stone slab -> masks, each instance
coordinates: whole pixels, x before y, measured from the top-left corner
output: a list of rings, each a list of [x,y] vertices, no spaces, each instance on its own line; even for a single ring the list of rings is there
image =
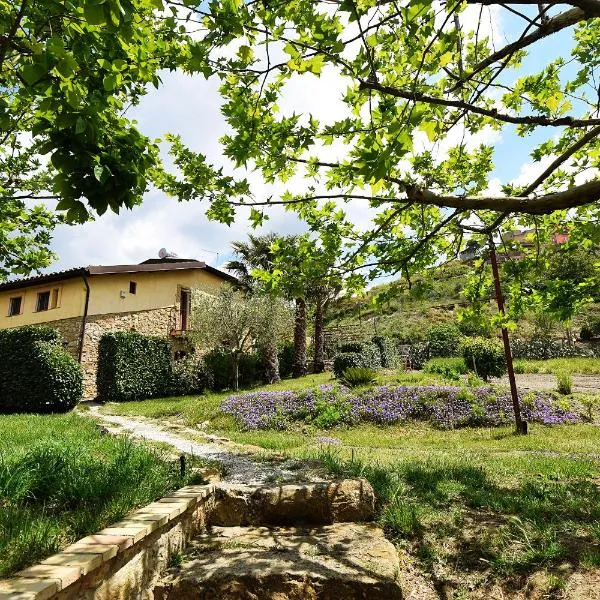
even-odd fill
[[[7,580],[0,582],[0,600],[47,600],[56,594],[59,590],[59,583],[54,580],[26,578],[14,578],[16,579]]]
[[[274,486],[253,487],[245,485],[218,485],[215,494],[215,504],[209,514],[209,523],[219,526],[278,525],[322,525],[340,522],[367,522],[373,520],[375,509],[375,496],[371,485],[364,479],[345,479],[340,481]]]
[[[65,552],[61,552],[50,557],[44,560],[41,564],[65,566],[75,566],[80,568],[82,576],[102,565],[103,561],[102,554],[83,553]]]
[[[77,566],[52,565],[48,564],[38,564],[17,573],[17,576],[26,578],[43,579],[58,581],[59,590],[64,589],[76,581],[82,575],[81,567]]]
[[[154,590],[154,600],[206,600],[216,598],[223,600],[238,600],[242,598],[259,598],[263,600],[401,600],[402,594],[398,581],[399,559],[395,548],[384,536],[383,531],[374,524],[341,523],[317,528],[214,527],[210,533],[196,537],[180,568],[171,569]]]

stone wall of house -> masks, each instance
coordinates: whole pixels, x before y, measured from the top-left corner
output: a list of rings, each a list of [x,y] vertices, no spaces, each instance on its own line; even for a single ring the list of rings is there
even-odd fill
[[[84,371],[84,398],[89,399],[96,397],[96,373],[98,358],[98,347],[100,339],[104,333],[116,331],[134,331],[146,335],[168,336],[176,326],[177,312],[176,305],[170,307],[166,307],[143,311],[88,316],[85,330],[82,363]]]
[[[83,321],[82,317],[75,317],[66,319],[48,322],[46,325],[53,328],[57,329],[66,341],[65,349],[77,359],[78,355],[79,343]]]

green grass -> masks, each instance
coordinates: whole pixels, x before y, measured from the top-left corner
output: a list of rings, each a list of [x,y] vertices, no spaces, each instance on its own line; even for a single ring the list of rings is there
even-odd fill
[[[185,483],[179,472],[179,465],[168,460],[154,448],[133,443],[127,439],[101,434],[94,421],[74,414],[66,415],[28,415],[0,416],[0,558],[0,578],[42,559],[74,541],[120,519],[133,509],[148,503]]]
[[[293,431],[241,431],[232,418],[219,413],[220,402],[228,393],[178,399],[164,399],[105,405],[104,411],[163,418],[172,414],[190,424],[209,421],[207,427],[236,442],[259,447],[265,454],[280,453],[297,458],[320,458],[334,475],[368,477],[380,496],[379,519],[391,539],[436,580],[456,590],[497,582],[518,587],[533,573],[543,569],[550,587],[559,589],[565,580],[565,564],[570,571],[596,568],[600,563],[600,492],[599,429],[593,424],[551,426],[531,424],[529,436],[515,436],[511,427],[438,430],[425,423],[380,427],[370,424],[320,431],[309,427]],[[436,374],[379,372],[378,383],[447,384],[447,380]],[[326,374],[288,381],[264,389],[301,389],[333,380]],[[322,436],[338,438],[340,445],[324,446],[318,439]],[[590,412],[596,408],[598,398],[590,396]]]
[[[515,369],[517,373],[550,374],[555,374],[563,372],[582,375],[600,375],[600,358],[556,358],[558,359],[538,360],[515,359]]]

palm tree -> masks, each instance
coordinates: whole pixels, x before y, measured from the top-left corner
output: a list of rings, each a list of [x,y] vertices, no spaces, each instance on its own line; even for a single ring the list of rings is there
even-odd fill
[[[248,294],[256,293],[261,289],[260,281],[253,276],[252,272],[257,269],[268,271],[273,269],[273,254],[271,249],[274,242],[282,238],[274,233],[270,233],[263,235],[255,235],[249,234],[247,241],[237,241],[232,243],[232,249],[237,257],[224,265],[237,276],[239,282],[238,288]],[[274,383],[280,381],[277,347],[273,344],[268,344],[262,349],[265,367],[264,379],[268,383]],[[306,320],[304,316],[304,358],[306,355]],[[296,330],[298,326],[298,318],[296,318],[295,333],[294,337],[296,350]],[[296,300],[296,315],[298,315],[298,300]],[[293,236],[288,236],[285,240],[290,242]]]

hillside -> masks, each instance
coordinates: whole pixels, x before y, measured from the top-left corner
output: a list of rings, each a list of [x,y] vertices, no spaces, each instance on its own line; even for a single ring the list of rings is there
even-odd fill
[[[327,327],[330,332],[348,329],[362,334],[353,337],[366,337],[378,334],[398,336],[407,343],[423,340],[427,329],[432,324],[457,321],[458,312],[466,303],[462,295],[463,287],[473,265],[454,261],[424,272],[412,278],[410,283],[403,277],[393,282],[374,286],[361,297],[344,297],[335,302],[331,307],[327,316]],[[600,317],[600,304],[596,303],[592,305],[575,318],[572,327],[573,333],[577,336],[583,323],[590,319]],[[519,324],[519,336],[526,337],[533,335],[537,322],[533,315],[527,315]],[[554,337],[562,339],[565,335],[564,327],[556,325],[552,332]],[[490,299],[488,308],[490,316],[497,312],[495,300]]]

